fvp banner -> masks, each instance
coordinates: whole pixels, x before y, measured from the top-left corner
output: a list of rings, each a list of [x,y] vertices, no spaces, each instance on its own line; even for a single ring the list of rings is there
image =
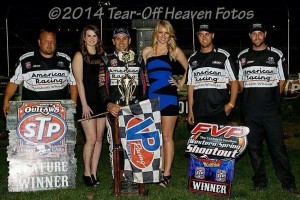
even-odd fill
[[[151,183],[160,182],[162,175],[161,170],[161,163],[162,165],[161,156],[162,141],[161,130],[161,118],[159,108],[159,99],[148,99],[135,104],[123,107],[119,115],[119,126],[122,146],[125,152],[124,169],[126,179],[138,183]]]
[[[199,123],[191,130],[191,135],[187,143],[186,153],[190,153],[189,166],[188,188],[191,192],[206,193],[221,196],[231,196],[231,185],[233,180],[235,159],[243,153],[247,145],[247,140],[246,136],[249,132],[249,128],[244,126],[224,126],[215,124],[203,123]]]
[[[7,150],[9,165],[8,190],[11,192],[49,190],[61,188],[75,188],[76,164],[74,149],[76,142],[76,130],[74,122],[74,115],[75,111],[74,104],[71,100],[62,100],[60,101],[10,101],[10,111],[7,117],[7,130],[9,130],[9,145]]]
[[[300,93],[300,80],[298,79],[294,79],[296,80],[289,79],[291,80],[287,80],[286,84],[284,89],[283,96],[285,99],[294,99],[298,97],[299,97]]]

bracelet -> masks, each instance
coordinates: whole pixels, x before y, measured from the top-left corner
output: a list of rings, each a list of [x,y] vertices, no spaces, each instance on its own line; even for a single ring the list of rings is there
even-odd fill
[[[233,108],[235,107],[235,105],[229,102],[228,105]]]

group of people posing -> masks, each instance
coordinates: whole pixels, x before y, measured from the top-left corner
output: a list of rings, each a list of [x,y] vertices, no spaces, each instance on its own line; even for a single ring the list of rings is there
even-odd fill
[[[260,22],[252,23],[248,34],[253,46],[242,51],[238,55],[235,65],[229,52],[214,45],[215,31],[209,23],[201,23],[196,34],[200,45],[199,49],[187,59],[181,48],[177,46],[175,32],[170,22],[166,20],[159,20],[154,28],[151,45],[144,47],[141,53],[135,53],[130,49],[131,39],[129,31],[125,28],[117,28],[113,31],[112,42],[115,48],[111,54],[107,54],[104,50],[100,36],[100,30],[94,25],[87,25],[82,31],[80,38],[80,49],[72,59],[66,54],[56,51],[56,34],[53,30],[42,29],[38,38],[39,50],[27,53],[21,56],[17,67],[7,86],[3,103],[3,110],[6,115],[9,111],[9,101],[13,96],[19,84],[23,83],[22,100],[39,100],[72,99],[76,105],[78,119],[87,119],[80,122],[84,131],[86,140],[83,151],[84,170],[82,178],[86,186],[95,186],[101,183],[97,173],[105,129],[107,126],[108,138],[111,153],[113,147],[115,130],[114,123],[119,112],[126,104],[119,89],[119,79],[129,71],[136,81],[136,88],[130,99],[129,104],[133,104],[145,99],[159,98],[161,117],[161,127],[163,141],[162,154],[162,176],[159,185],[163,187],[167,187],[171,179],[172,166],[174,157],[174,146],[173,135],[179,113],[178,91],[187,83],[188,103],[188,113],[187,120],[190,125],[195,125],[200,122],[224,125],[228,123],[228,116],[235,107],[238,95],[240,95],[241,102],[242,118],[244,125],[249,127],[250,132],[247,136],[248,142],[248,150],[254,172],[253,179],[253,190],[260,190],[267,187],[267,178],[264,164],[263,151],[263,143],[265,139],[272,159],[276,175],[281,182],[284,189],[298,195],[296,188],[295,179],[292,173],[287,151],[284,141],[284,137],[280,114],[280,97],[283,90],[287,76],[287,63],[282,52],[275,48],[267,45],[265,41],[267,33],[266,27]],[[182,67],[184,72],[182,79],[178,81],[172,77],[176,67]],[[128,62],[120,59],[120,52],[130,52],[134,57]],[[47,84],[39,84],[39,78],[48,79]],[[64,80],[60,82],[54,82],[59,78]]]

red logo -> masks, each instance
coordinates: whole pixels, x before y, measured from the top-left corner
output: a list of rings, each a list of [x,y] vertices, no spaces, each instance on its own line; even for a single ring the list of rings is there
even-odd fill
[[[299,95],[300,97],[300,81],[298,80],[287,80],[286,86],[285,87],[284,92],[283,94],[285,99],[293,99],[298,97]]]
[[[141,140],[129,140],[131,141],[127,141],[127,152],[129,149],[129,156],[131,159],[132,164],[136,167],[140,169],[148,167],[153,161],[154,156],[154,152],[151,152],[144,148]],[[133,118],[129,120],[127,124],[127,129],[136,125],[143,121],[142,119],[138,118]],[[145,132],[149,131],[147,127],[146,129],[145,129],[140,132]],[[148,141],[149,144],[153,144],[155,142],[150,140],[151,141]]]
[[[25,115],[24,115],[20,121],[17,127],[17,133],[19,133],[20,138],[24,139],[27,142],[33,144],[54,144],[62,139],[66,133],[67,127],[64,120],[58,115],[53,113],[51,113],[48,115],[44,115],[40,113],[30,113]]]
[[[224,126],[215,124],[203,123],[197,123],[191,132],[191,136],[187,143],[186,152],[193,154],[196,158],[217,159],[224,159],[224,160],[236,158],[241,155],[245,151],[247,144],[247,135],[250,131],[248,127],[242,126]]]

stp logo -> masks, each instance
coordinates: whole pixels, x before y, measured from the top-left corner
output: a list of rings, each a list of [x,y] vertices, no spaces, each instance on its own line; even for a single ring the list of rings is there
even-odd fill
[[[59,115],[55,114],[50,114],[46,116],[40,113],[36,113],[32,114],[24,115],[22,119],[20,120],[18,125],[17,128],[17,132],[21,138],[25,140],[27,142],[35,144],[39,143],[48,144],[52,144],[59,141],[63,138],[66,133],[67,127],[65,122]]]

